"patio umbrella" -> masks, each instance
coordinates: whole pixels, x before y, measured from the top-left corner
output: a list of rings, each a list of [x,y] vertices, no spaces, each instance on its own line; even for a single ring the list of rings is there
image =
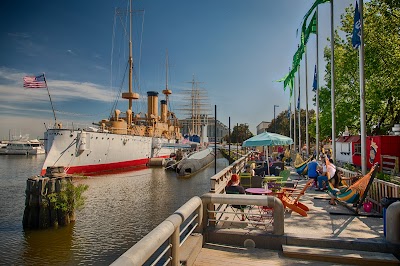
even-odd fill
[[[291,138],[278,134],[274,133],[264,132],[262,133],[257,135],[250,138],[243,142],[243,147],[248,147],[267,146],[272,146],[289,145],[293,144],[293,140]],[[268,176],[270,173],[269,166],[269,162],[268,165]],[[268,157],[268,147],[267,149],[267,159]]]

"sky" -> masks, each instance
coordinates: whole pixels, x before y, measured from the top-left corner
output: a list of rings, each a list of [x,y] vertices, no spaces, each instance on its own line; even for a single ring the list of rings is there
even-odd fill
[[[134,112],[146,112],[146,91],[158,91],[160,99],[166,83],[166,53],[168,49],[168,85],[173,93],[170,97],[170,107],[179,118],[185,118],[183,108],[193,77],[207,93],[210,112],[214,117],[214,106],[217,105],[217,119],[227,125],[230,116],[231,125],[247,123],[251,132],[256,133],[256,126],[263,121],[271,121],[274,117],[274,104],[277,115],[289,108],[289,90],[284,91],[283,84],[275,81],[286,75],[292,63],[292,58],[300,41],[296,33],[314,0],[220,0],[216,1],[172,0],[133,0],[133,53],[135,80],[134,90],[141,94],[141,100],[134,102]],[[54,124],[54,117],[47,89],[23,89],[23,77],[45,74],[57,121],[65,126],[84,127],[108,117],[118,94],[128,90],[125,71],[127,59],[127,40],[121,41],[126,18],[123,11],[116,17],[115,10],[127,10],[127,0],[90,1],[64,0],[21,1],[3,0],[0,12],[0,122],[0,139],[8,139],[9,135],[29,134],[33,138],[42,136],[47,127]],[[307,74],[309,109],[313,108],[311,87],[316,61],[316,35],[311,35],[307,48],[308,71],[306,73],[303,59],[300,73],[301,87],[301,108],[305,108],[305,82]],[[330,29],[330,3],[319,5],[319,83],[323,84],[325,63],[322,57],[324,47],[329,45]],[[334,24],[336,29],[340,24],[340,16],[354,0],[335,0],[334,5]],[[128,106],[127,100],[120,99],[116,107],[124,113]]]

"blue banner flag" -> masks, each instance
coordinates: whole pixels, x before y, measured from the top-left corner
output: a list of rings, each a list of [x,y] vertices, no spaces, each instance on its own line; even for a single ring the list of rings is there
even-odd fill
[[[300,110],[300,92],[299,94],[297,104],[297,110]]]
[[[353,27],[352,42],[353,48],[356,49],[361,45],[361,28],[360,13],[359,8],[357,0],[355,4],[354,22]]]
[[[291,104],[289,104],[287,115],[287,118],[290,118],[291,112]]]
[[[312,91],[315,91],[313,92],[317,91],[317,67],[315,64],[314,78],[313,80]]]

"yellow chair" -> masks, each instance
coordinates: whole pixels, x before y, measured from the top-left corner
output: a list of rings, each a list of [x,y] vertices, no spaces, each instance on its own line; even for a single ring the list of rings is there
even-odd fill
[[[251,180],[252,178],[251,173],[239,173],[240,178],[240,182],[241,186],[243,186],[245,188],[250,188],[251,186]]]

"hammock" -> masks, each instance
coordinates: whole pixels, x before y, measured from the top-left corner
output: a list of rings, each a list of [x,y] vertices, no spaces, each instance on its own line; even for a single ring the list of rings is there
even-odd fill
[[[378,168],[378,163],[376,163],[367,174],[362,177],[353,184],[351,186],[340,189],[334,188],[331,182],[328,180],[328,194],[332,197],[342,202],[350,203],[354,204],[358,203],[355,212],[358,213],[358,211],[366,197],[369,189],[372,183]],[[330,161],[326,160],[328,165]]]
[[[294,165],[295,168],[297,173],[300,175],[306,175],[308,170],[308,162],[310,162],[313,157],[312,156],[305,161],[304,162],[299,153],[298,155],[297,153],[296,158]]]

